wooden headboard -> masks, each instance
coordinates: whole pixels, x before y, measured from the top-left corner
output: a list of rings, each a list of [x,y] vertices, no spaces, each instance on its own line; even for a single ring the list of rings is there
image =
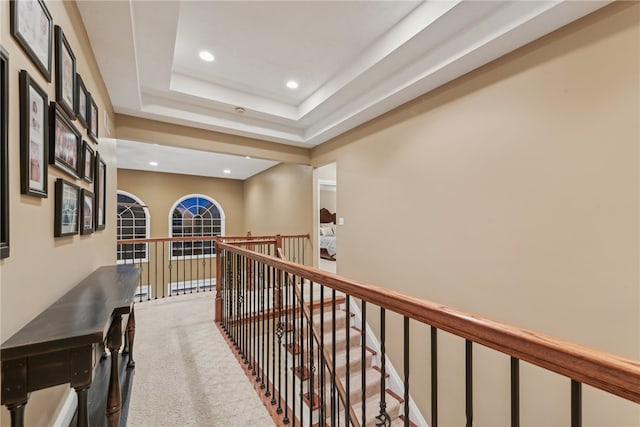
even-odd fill
[[[336,223],[336,215],[335,213],[331,213],[328,209],[324,208],[320,208],[320,223]]]

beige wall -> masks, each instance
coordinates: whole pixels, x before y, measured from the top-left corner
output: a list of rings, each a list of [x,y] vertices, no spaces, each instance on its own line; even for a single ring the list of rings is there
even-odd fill
[[[616,3],[521,49],[312,151],[312,160],[317,166],[337,159],[338,204],[346,225],[340,227],[340,274],[588,345],[635,359],[640,359],[639,180],[640,108],[640,4]],[[534,426],[556,426],[569,424],[569,381],[525,365],[522,374],[522,424]],[[476,348],[475,426],[508,426],[508,359]],[[444,339],[440,354],[441,426],[464,425],[463,340]],[[585,425],[640,425],[640,409],[635,405],[606,398],[586,387],[583,400]],[[427,331],[414,329],[412,390],[428,420]],[[401,370],[401,318],[391,318],[388,348]]]
[[[312,229],[312,170],[310,166],[290,164],[280,164],[250,178],[244,182],[245,212],[245,228],[255,234],[295,234],[310,233]]]
[[[100,116],[100,144],[93,144],[107,162],[107,229],[90,235],[59,238],[53,238],[54,193],[55,179],[62,178],[74,182],[84,188],[92,189],[92,185],[75,179],[50,165],[48,179],[48,198],[40,199],[20,194],[19,70],[25,69],[38,84],[47,91],[50,101],[55,99],[55,71],[51,82],[47,83],[10,34],[9,17],[9,2],[0,2],[0,43],[10,54],[9,98],[10,112],[9,133],[11,248],[10,258],[0,261],[1,324],[0,341],[3,342],[100,265],[114,264],[115,226],[115,205],[113,201],[116,187],[115,144],[105,130],[105,111],[109,121],[113,122],[112,108],[76,6],[74,2],[46,2],[54,23],[61,26],[76,57],[76,67],[97,103]],[[32,394],[26,409],[26,426],[44,426],[51,422],[57,407],[69,386],[64,385]],[[3,406],[0,425],[9,425],[8,413]],[[80,130],[81,126],[76,120],[73,124]]]
[[[118,189],[132,193],[142,200],[149,208],[151,219],[151,237],[165,237],[169,236],[168,223],[171,208],[178,199],[190,194],[202,194],[210,197],[219,203],[225,213],[225,235],[236,235],[244,233],[244,213],[243,182],[238,180],[212,178],[177,174],[149,172],[123,169],[118,169]]]
[[[328,209],[332,213],[336,213],[336,191],[324,190],[320,190],[320,208],[324,208]]]
[[[310,166],[291,164],[279,164],[246,180],[244,184],[245,216],[245,228],[254,235],[283,234],[311,234],[313,229],[312,195],[313,175],[313,170]],[[309,246],[305,253],[305,263],[312,263],[312,252]]]

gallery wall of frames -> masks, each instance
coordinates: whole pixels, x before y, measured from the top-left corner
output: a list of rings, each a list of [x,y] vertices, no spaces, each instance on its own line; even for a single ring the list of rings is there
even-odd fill
[[[54,212],[47,214],[53,222],[54,237],[64,237],[79,234],[86,235],[105,228],[107,165],[100,155],[98,129],[98,107],[80,74],[76,72],[76,58],[73,47],[65,36],[64,29],[55,24],[44,0],[11,0],[9,17],[11,34],[16,43],[35,66],[37,76],[26,70],[19,70],[19,87],[9,87],[9,53],[0,46],[0,242],[0,258],[7,258],[10,252],[9,181],[9,149],[20,149],[20,190],[23,195],[36,198],[54,197]],[[19,143],[9,140],[9,114],[19,113]],[[63,172],[56,180],[54,190],[48,187],[49,166]],[[9,105],[9,91],[19,90],[19,105]],[[55,99],[48,98],[50,84],[55,84]]]

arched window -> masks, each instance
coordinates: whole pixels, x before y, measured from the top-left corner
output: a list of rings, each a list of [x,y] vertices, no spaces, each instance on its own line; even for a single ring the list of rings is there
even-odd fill
[[[125,191],[117,190],[117,239],[120,240],[149,238],[150,222],[150,215],[147,207],[138,197]],[[148,259],[148,244],[144,243],[138,243],[134,244],[123,244],[117,246],[117,259],[119,263],[130,262],[146,262]]]
[[[171,237],[215,236],[224,235],[225,220],[224,213],[220,205],[210,197],[199,194],[192,194],[182,198],[175,203],[170,212],[169,221],[169,232]],[[172,257],[212,256],[216,254],[213,241],[182,241],[172,242],[171,251]]]

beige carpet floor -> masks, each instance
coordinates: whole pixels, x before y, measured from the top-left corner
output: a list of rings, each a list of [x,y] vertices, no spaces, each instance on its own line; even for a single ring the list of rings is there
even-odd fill
[[[136,304],[136,334],[134,352],[136,363],[132,394],[127,425],[132,427],[217,426],[233,427],[273,426],[274,423],[245,375],[214,322],[214,293],[206,293],[178,296]]]

